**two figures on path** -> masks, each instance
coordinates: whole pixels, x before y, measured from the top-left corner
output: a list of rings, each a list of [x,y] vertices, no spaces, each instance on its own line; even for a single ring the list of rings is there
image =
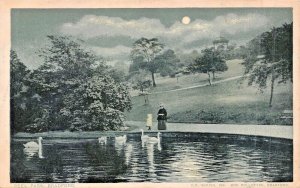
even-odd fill
[[[158,130],[166,130],[167,113],[166,109],[164,108],[163,104],[160,104],[159,110],[157,114],[158,126]],[[152,122],[152,114],[148,114],[147,121],[148,130],[151,130]]]

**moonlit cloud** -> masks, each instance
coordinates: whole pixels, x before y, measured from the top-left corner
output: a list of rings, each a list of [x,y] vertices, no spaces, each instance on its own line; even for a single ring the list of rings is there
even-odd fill
[[[88,40],[92,40],[93,38],[102,37],[112,38],[118,36],[124,36],[129,37],[135,40],[142,37],[150,38],[157,37],[162,41],[164,41],[170,49],[181,48],[183,51],[188,50],[194,47],[189,45],[194,43],[196,41],[205,41],[214,39],[222,34],[235,37],[239,35],[243,35],[247,36],[247,32],[252,32],[258,30],[266,29],[270,27],[270,21],[265,15],[250,13],[245,15],[229,14],[215,17],[215,19],[211,20],[197,19],[191,20],[189,24],[184,24],[179,20],[169,27],[164,26],[159,19],[147,18],[143,17],[138,19],[126,20],[122,18],[118,17],[87,15],[82,17],[79,21],[72,23],[64,23],[60,28],[61,33],[78,37]],[[132,46],[127,46],[117,45],[117,46],[110,48],[95,46],[91,48],[98,54],[102,54],[103,56],[128,57]]]
[[[125,20],[121,18],[117,17],[97,16],[92,15],[88,15],[81,18],[77,23],[67,23],[63,24],[60,30],[62,33],[71,35],[80,36],[87,39],[99,36],[109,36],[107,37],[116,36],[121,36],[119,35],[129,36],[133,38],[148,37],[159,35],[162,31],[166,30],[165,26],[157,19],[142,18],[135,20]]]
[[[179,37],[183,40],[196,40],[202,38],[212,38],[219,35],[220,32],[226,32],[229,34],[234,34],[238,32],[245,32],[266,26],[269,20],[266,16],[257,14],[249,14],[241,16],[234,14],[226,14],[228,15],[219,16],[210,21],[199,19],[194,20],[187,25],[181,23],[180,20],[176,21],[171,27],[166,27],[161,23],[159,19],[152,19],[143,17],[139,19],[131,20],[127,20],[117,17],[113,17],[89,15],[84,16],[76,23],[64,23],[60,29],[62,33],[76,36],[80,36],[86,39],[101,36],[108,36],[108,37],[124,35],[132,38],[149,37],[158,37],[175,38]],[[192,34],[192,38],[189,36]]]

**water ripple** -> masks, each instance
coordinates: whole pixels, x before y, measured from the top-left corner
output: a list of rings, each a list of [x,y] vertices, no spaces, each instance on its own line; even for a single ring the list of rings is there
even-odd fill
[[[145,143],[142,145],[140,140],[130,139],[126,144],[116,145],[112,140],[108,140],[107,145],[100,145],[96,139],[44,139],[43,144],[43,159],[39,159],[35,151],[30,153],[23,151],[23,144],[29,141],[25,139],[17,140],[12,140],[11,181],[13,182],[120,182],[232,182],[239,181],[250,182],[273,181],[292,181],[292,145],[287,145],[263,141],[261,142],[257,141],[237,140],[226,140],[226,138],[215,136],[210,137],[204,137],[195,141],[189,142],[188,137],[184,140],[175,138],[164,138],[160,146],[154,143]]]

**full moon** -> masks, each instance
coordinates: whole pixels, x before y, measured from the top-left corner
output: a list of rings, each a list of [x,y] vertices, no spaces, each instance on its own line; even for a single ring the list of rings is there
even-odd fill
[[[190,17],[186,16],[185,15],[182,19],[182,23],[185,24],[189,24],[190,22]]]

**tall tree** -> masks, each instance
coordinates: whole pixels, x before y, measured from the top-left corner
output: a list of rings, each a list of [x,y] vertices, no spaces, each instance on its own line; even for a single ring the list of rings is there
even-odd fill
[[[293,39],[293,23],[289,24],[285,24],[280,27],[274,28],[270,31],[263,33],[249,42],[248,47],[248,55],[245,59],[244,63],[245,69],[245,74],[249,75],[248,85],[257,84],[262,92],[268,85],[268,81],[270,81],[270,92],[269,107],[272,107],[273,95],[275,87],[275,81],[278,80],[278,83],[284,83],[288,81],[293,81],[292,76],[292,70],[293,62],[292,58],[293,54],[293,47],[292,43]]]
[[[223,72],[228,70],[228,66],[226,64],[225,60],[221,57],[219,53],[215,51],[211,48],[207,48],[202,51],[202,56],[201,56],[195,60],[195,62],[189,65],[188,68],[189,70],[193,72],[206,73],[208,76],[208,81],[210,85],[212,84],[211,81],[212,78],[210,77],[213,75],[218,71]]]
[[[30,78],[31,87],[35,90],[40,97],[40,105],[43,110],[40,116],[34,122],[35,126],[30,125],[29,128],[33,131],[38,131],[62,129],[77,130],[115,130],[124,124],[124,110],[129,110],[131,107],[131,101],[126,86],[122,85],[117,78],[113,78],[109,75],[112,71],[104,64],[103,59],[96,56],[91,52],[83,47],[83,41],[73,39],[73,38],[61,36],[47,36],[50,42],[48,46],[40,50],[39,55],[44,58],[44,64],[34,71]]]
[[[92,74],[92,69],[97,63],[97,57],[90,52],[84,49],[82,45],[83,41],[76,40],[69,37],[61,36],[52,36],[46,36],[49,40],[49,45],[39,50],[38,55],[44,59],[44,63],[37,69],[33,73],[31,77],[31,86],[41,98],[40,104],[42,109],[43,114],[38,118],[36,120],[36,124],[39,124],[45,130],[60,128],[59,126],[63,125],[68,126],[68,123],[64,121],[69,119],[62,117],[59,111],[65,107],[65,101],[68,96],[73,94],[77,87],[88,81]],[[30,129],[33,126],[29,126]],[[74,105],[78,103],[73,103]],[[71,121],[75,119],[70,119]]]
[[[25,84],[25,77],[27,77],[28,76],[30,72],[26,66],[22,63],[17,54],[16,51],[12,50],[10,52],[10,65],[11,83],[11,93],[12,97],[16,97],[18,95],[24,90]]]
[[[23,128],[25,122],[26,124],[26,105],[29,101],[26,101],[26,92],[27,88],[26,84],[26,80],[30,72],[24,64],[22,63],[17,54],[16,51],[12,50],[10,52],[10,77],[11,75],[10,84],[10,111],[11,117],[10,115],[11,121],[11,133],[14,133],[16,131],[21,131]]]
[[[155,59],[161,52],[163,50],[164,46],[163,44],[159,42],[157,38],[148,39],[146,38],[141,38],[134,42],[133,47],[131,51],[131,58],[133,62],[138,59],[142,60],[141,64],[141,68],[150,71],[152,79],[153,87],[156,87],[155,78],[155,74],[159,68],[160,65]]]

